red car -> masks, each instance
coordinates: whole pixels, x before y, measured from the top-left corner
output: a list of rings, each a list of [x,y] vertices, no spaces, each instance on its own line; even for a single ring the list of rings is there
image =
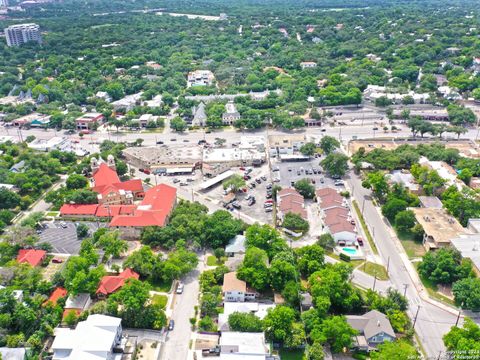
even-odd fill
[[[244,171],[246,169],[244,167],[240,167],[239,170]]]
[[[53,258],[52,261],[52,263],[58,263],[56,264],[60,263],[63,263],[63,260],[58,258]]]
[[[146,169],[144,169],[143,172],[148,175],[151,174],[150,170]]]

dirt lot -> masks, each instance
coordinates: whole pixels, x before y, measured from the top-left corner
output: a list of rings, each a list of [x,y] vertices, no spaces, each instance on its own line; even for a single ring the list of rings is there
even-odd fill
[[[44,268],[43,273],[43,279],[50,281],[54,274],[60,270],[64,266],[67,259],[68,259],[69,255],[57,255],[52,259],[48,265]],[[54,259],[60,259],[64,261],[61,263],[55,263],[51,261]]]
[[[155,355],[156,349],[159,344],[157,341],[148,340],[144,339],[138,343],[137,348],[138,349],[136,358],[138,359],[142,359],[146,360],[155,359]]]
[[[467,140],[462,140],[458,141],[454,140],[444,141],[432,140],[426,139],[422,141],[403,141],[396,139],[387,140],[354,140],[349,142],[348,149],[349,154],[354,154],[361,147],[365,148],[366,152],[370,152],[376,148],[382,148],[386,150],[392,150],[403,144],[416,145],[423,143],[427,144],[435,142],[444,144],[448,148],[453,148],[458,149],[461,154],[467,157],[478,158],[480,157],[480,150],[477,145]]]

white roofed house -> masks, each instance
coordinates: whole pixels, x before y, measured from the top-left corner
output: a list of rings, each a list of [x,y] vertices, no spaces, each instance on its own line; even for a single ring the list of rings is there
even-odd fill
[[[212,85],[215,79],[214,75],[211,71],[207,70],[197,70],[189,73],[188,72],[187,81],[187,87],[198,86],[208,86]]]
[[[55,338],[52,345],[53,355],[52,360],[111,360],[115,359],[115,353],[121,353],[122,328],[121,323],[122,319],[104,315],[94,314],[96,315],[89,315],[87,319],[78,323],[75,329],[67,328],[56,328],[54,332]]]
[[[303,70],[306,69],[311,68],[315,68],[317,67],[317,63],[312,61],[304,61],[306,62],[301,62],[300,65]]]
[[[219,344],[220,348],[220,353],[219,360],[249,359],[250,360],[265,360],[270,353],[269,347],[265,339],[264,333],[234,332],[223,332],[220,338]]]
[[[245,254],[245,244],[246,238],[244,235],[238,234],[240,235],[237,235],[229,241],[229,243],[225,248],[225,253],[229,256],[234,256],[238,254]]]
[[[238,119],[239,121],[241,117],[239,112],[238,112],[236,107],[233,101],[229,101],[225,106],[225,111],[222,115],[222,120],[223,124],[228,125],[233,125]]]
[[[272,303],[271,304],[254,302],[224,302],[224,308],[223,313],[219,314],[218,321],[218,325],[219,331],[230,331],[228,320],[230,315],[236,312],[243,313],[249,313],[253,314],[259,318],[264,319],[267,314],[269,309],[274,308],[276,305]]]

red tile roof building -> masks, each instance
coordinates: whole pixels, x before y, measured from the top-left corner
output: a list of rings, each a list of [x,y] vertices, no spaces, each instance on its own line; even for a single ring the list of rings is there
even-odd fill
[[[27,249],[20,249],[16,260],[20,263],[27,263],[34,267],[40,265],[45,258],[47,253],[43,250]]]
[[[101,298],[104,298],[110,294],[118,290],[125,284],[126,280],[131,279],[139,279],[139,274],[127,267],[123,272],[118,275],[114,276],[105,276],[101,279],[100,283],[96,292],[97,296]]]
[[[48,300],[44,302],[44,306],[48,304],[48,303],[52,303],[52,305],[56,305],[58,300],[61,298],[66,297],[67,293],[67,290],[61,287],[57,287],[52,293],[48,299]]]
[[[323,223],[327,231],[333,235],[335,240],[342,241],[349,239],[355,239],[356,228],[354,224],[352,224],[352,220],[349,208],[344,203],[343,197],[333,188],[322,188],[316,190],[316,194],[317,200],[321,209],[323,219]]]
[[[106,164],[103,162],[98,165],[97,160],[93,157],[91,164],[93,173],[92,182],[93,183],[92,190],[98,194],[98,203],[103,204],[117,205],[124,204],[133,204],[133,201],[144,196],[142,181],[139,179],[133,179],[122,182],[119,177],[115,169],[115,164],[113,157],[109,157]]]
[[[279,217],[282,218],[289,212],[296,214],[307,220],[307,212],[304,205],[304,199],[302,195],[292,188],[283,189],[277,193],[277,199],[279,211]]]

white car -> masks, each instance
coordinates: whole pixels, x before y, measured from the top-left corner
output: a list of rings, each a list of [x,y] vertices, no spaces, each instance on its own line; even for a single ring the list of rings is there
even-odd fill
[[[184,284],[180,282],[179,282],[177,286],[176,293],[178,294],[182,294],[184,289]]]

